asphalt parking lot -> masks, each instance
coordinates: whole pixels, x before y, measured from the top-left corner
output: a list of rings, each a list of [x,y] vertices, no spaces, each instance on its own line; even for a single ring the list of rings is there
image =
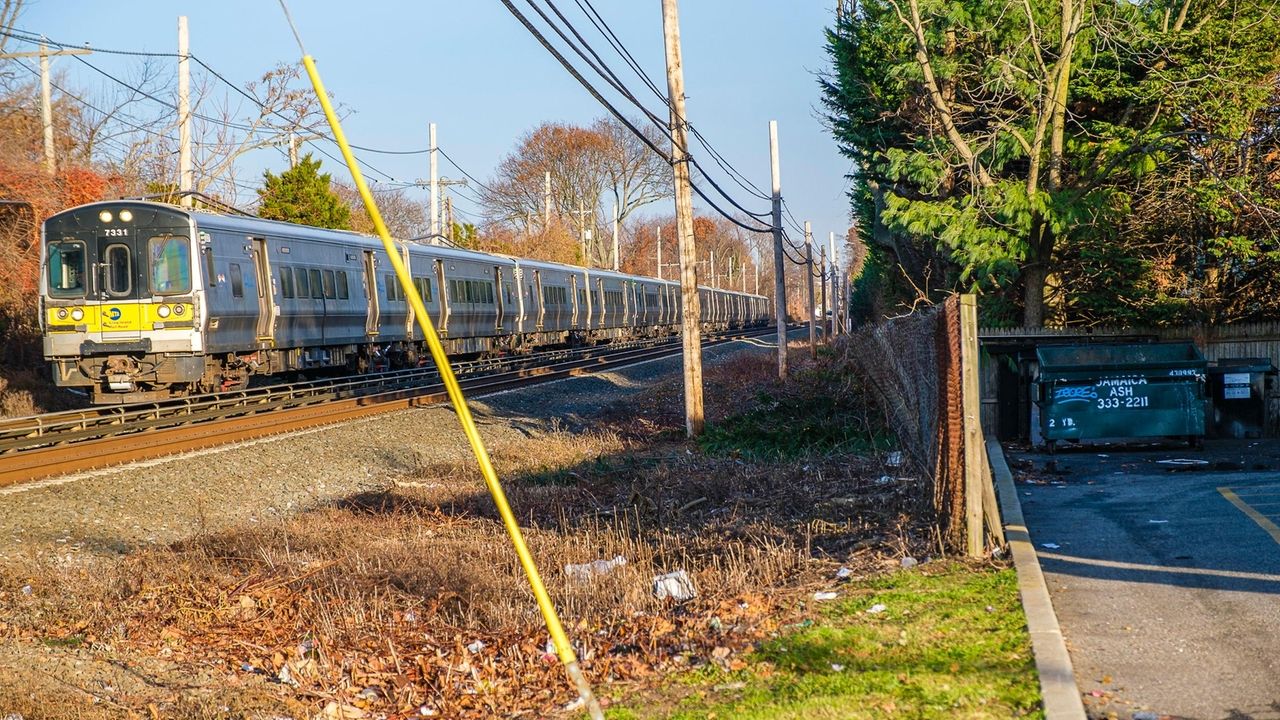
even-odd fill
[[[1209,720],[1280,720],[1280,440],[1210,441],[1203,453],[1172,445],[1090,446],[1061,451],[1050,465],[1048,455],[1010,452],[1027,524],[1075,667],[1077,682],[1091,717],[1144,718],[1203,718]]]

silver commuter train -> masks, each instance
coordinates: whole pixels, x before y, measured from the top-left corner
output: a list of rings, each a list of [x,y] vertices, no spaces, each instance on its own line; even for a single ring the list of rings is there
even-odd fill
[[[380,241],[360,234],[138,201],[107,201],[73,208],[48,218],[43,227],[40,294],[44,354],[57,385],[85,389],[96,403],[127,403],[244,387],[251,376],[343,367],[355,372],[416,365],[426,355],[425,344]],[[587,345],[619,338],[653,337],[680,332],[679,283],[651,278],[467,250],[400,242],[398,246],[449,354],[514,353],[541,347]],[[765,297],[700,286],[703,326],[710,331],[764,324],[772,316]]]

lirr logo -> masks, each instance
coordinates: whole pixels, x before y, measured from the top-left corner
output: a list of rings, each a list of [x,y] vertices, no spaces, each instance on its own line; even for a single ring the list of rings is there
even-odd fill
[[[112,307],[107,312],[109,319],[113,321],[119,321],[122,315],[122,311],[117,307]]]

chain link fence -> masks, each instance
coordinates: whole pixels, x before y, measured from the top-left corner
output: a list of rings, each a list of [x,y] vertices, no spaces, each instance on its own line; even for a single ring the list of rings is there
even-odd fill
[[[961,363],[961,317],[959,296],[953,295],[940,305],[860,329],[843,342],[843,351],[849,364],[866,379],[868,389],[885,413],[888,424],[897,436],[906,460],[927,480],[931,502],[928,506],[946,547],[960,551],[965,545],[965,460]]]

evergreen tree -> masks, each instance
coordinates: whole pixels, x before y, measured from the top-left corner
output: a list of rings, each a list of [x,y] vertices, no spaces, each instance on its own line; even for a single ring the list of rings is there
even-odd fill
[[[258,192],[260,201],[258,211],[259,217],[333,229],[351,229],[350,208],[330,189],[331,175],[319,173],[320,162],[307,153],[296,166],[276,176],[268,170],[264,174],[265,184]]]

